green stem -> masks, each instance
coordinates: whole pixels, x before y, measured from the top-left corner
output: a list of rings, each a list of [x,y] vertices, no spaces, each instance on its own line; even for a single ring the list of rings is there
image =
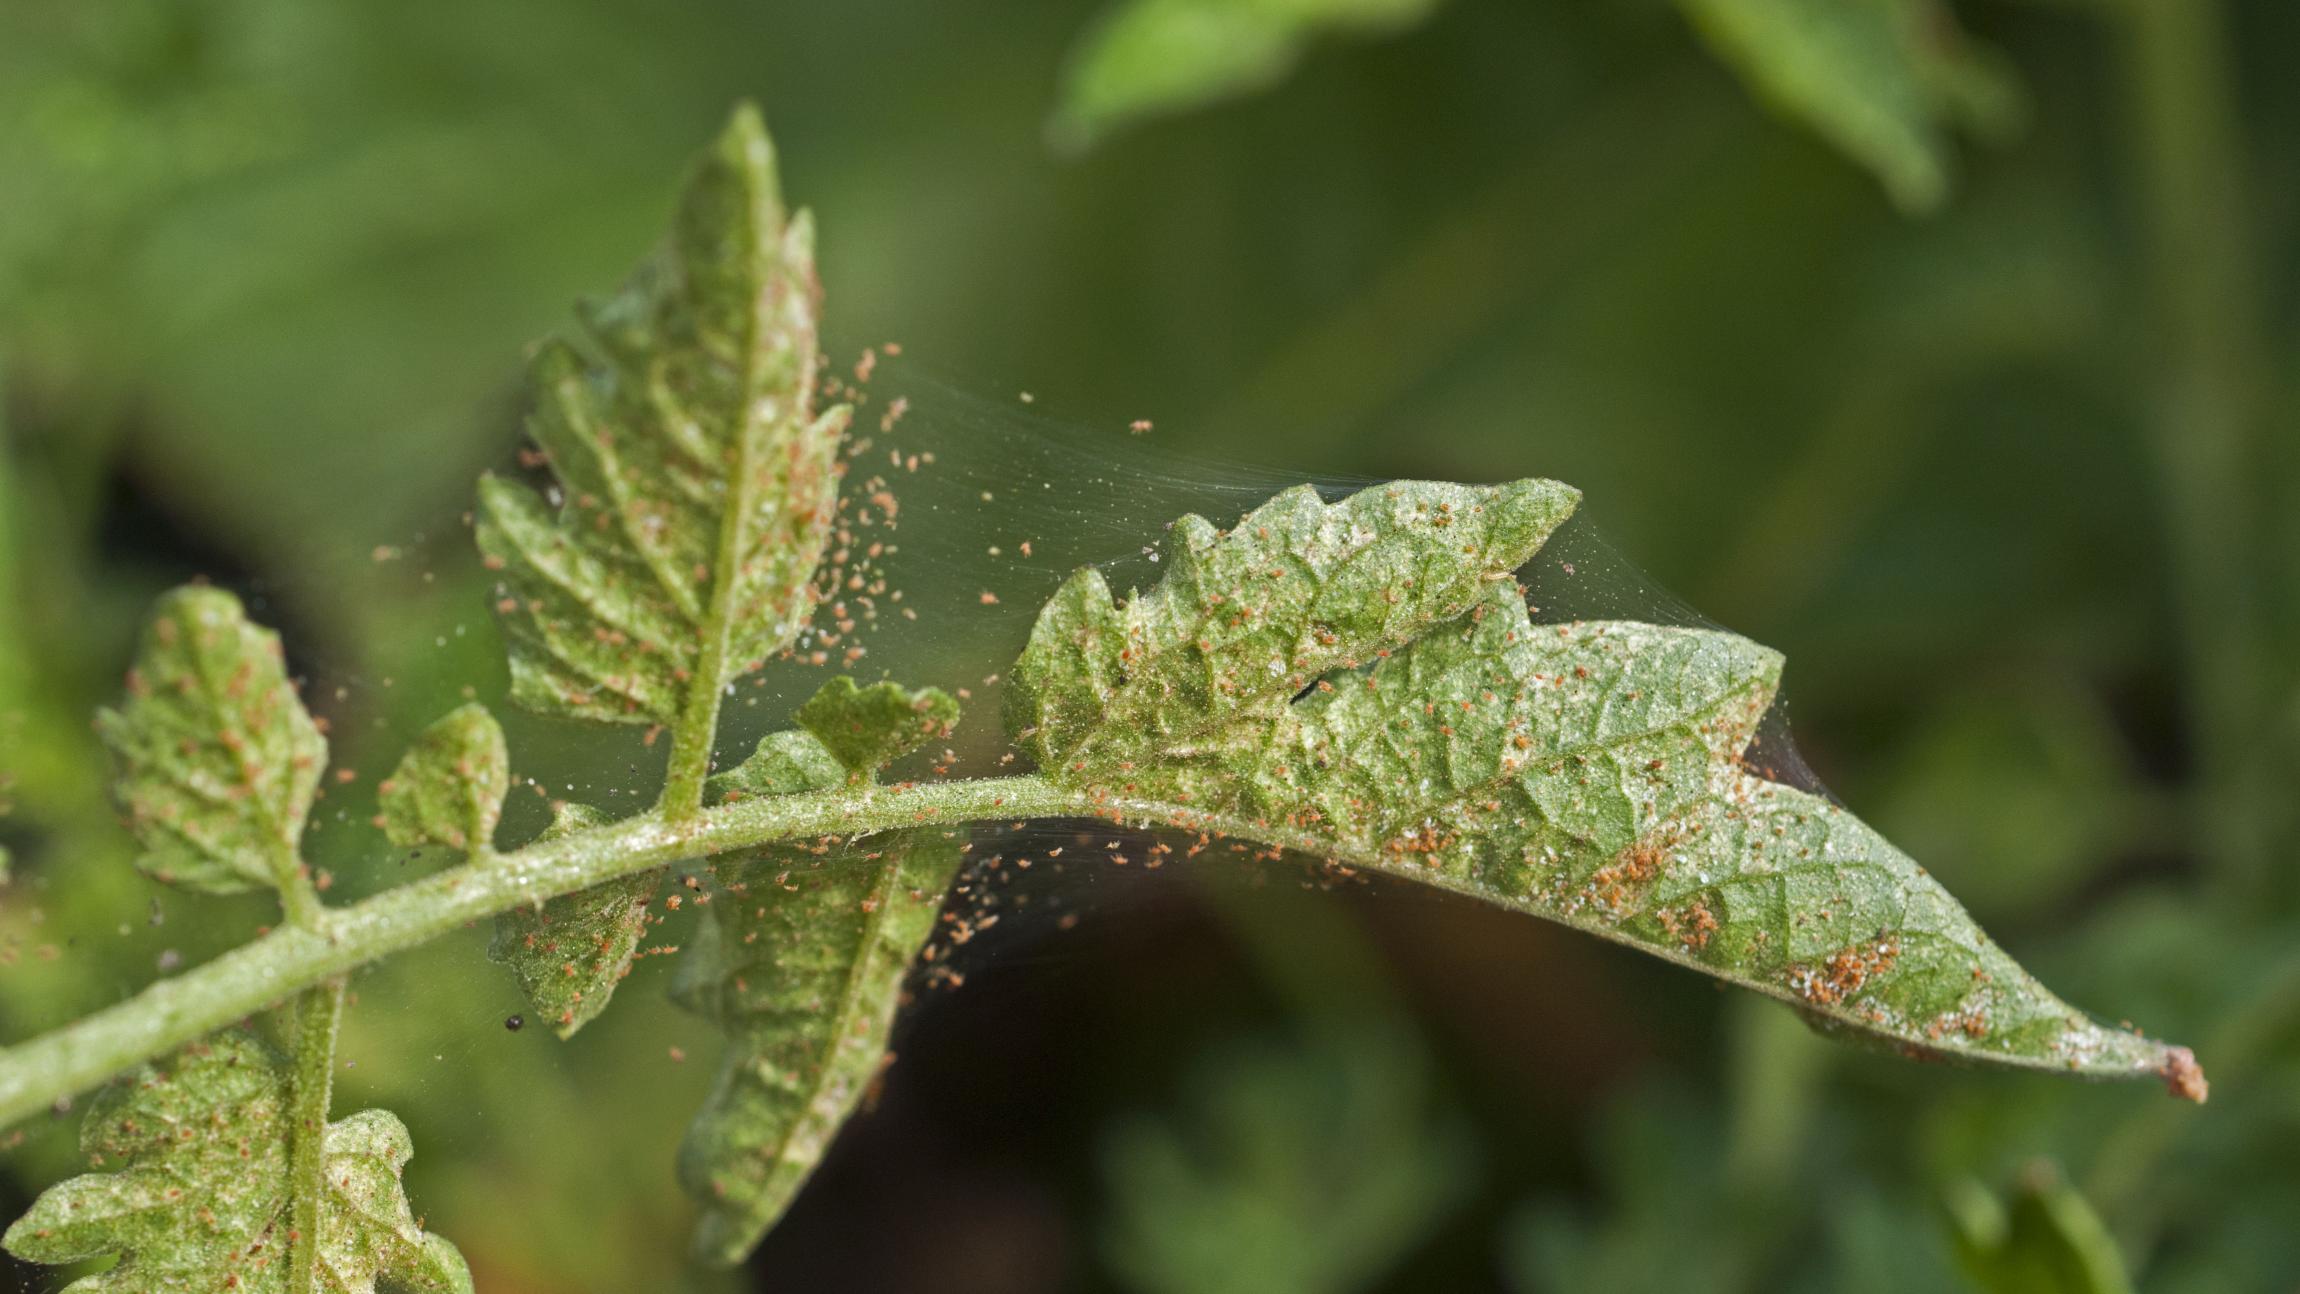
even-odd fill
[[[2132,141],[2150,247],[2150,277],[2160,357],[2152,420],[2190,684],[2188,704],[2199,757],[2199,824],[2213,860],[2234,876],[2259,880],[2271,853],[2258,813],[2264,680],[2257,598],[2253,596],[2257,407],[2262,354],[2241,145],[2222,7],[2217,0],[2123,0],[2123,69],[2135,107]]]
[[[325,1140],[329,1118],[334,1058],[345,993],[345,982],[340,977],[304,992],[297,1003],[292,1082],[290,1189],[290,1253],[287,1294],[318,1294],[321,1210],[325,1189]]]
[[[347,908],[332,909],[324,930],[285,927],[93,1015],[0,1053],[0,1130],[64,1097],[331,978],[522,904],[534,904],[636,872],[799,838],[853,838],[893,829],[1063,817],[1091,817],[1125,825],[1170,827],[1298,852],[1452,891],[1614,941],[1796,1005],[1804,1002],[1786,982],[1733,973],[1703,963],[1687,951],[1641,943],[1595,913],[1562,913],[1538,896],[1497,894],[1469,877],[1428,869],[1374,846],[1341,843],[1300,825],[1225,816],[1170,802],[1114,796],[1102,790],[1063,787],[1033,775],[885,788],[875,786],[741,800],[674,823],[658,812],[547,841],[407,884]],[[2001,1054],[1990,1063],[2060,1072],[2067,1062]],[[2164,1073],[2159,1065],[2095,1074],[2138,1078]]]
[[[1059,788],[1034,776],[749,799],[708,810],[677,824],[655,812],[534,845],[403,885],[351,906],[329,910],[324,928],[288,923],[183,975],[152,984],[132,998],[0,1052],[0,1130],[129,1068],[371,962],[523,904],[534,904],[631,873],[794,838],[851,836],[923,824],[1106,814],[1092,793]]]
[[[328,910],[320,898],[307,870],[299,857],[291,855],[288,866],[281,873],[280,897],[284,915],[289,923],[297,927],[313,930],[323,929],[327,920]]]

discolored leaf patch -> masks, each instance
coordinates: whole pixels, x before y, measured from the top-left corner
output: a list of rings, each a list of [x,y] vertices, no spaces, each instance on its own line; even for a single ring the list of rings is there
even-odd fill
[[[1308,485],[1283,492],[1223,532],[1195,514],[1176,522],[1166,579],[1119,605],[1098,570],[1082,569],[1060,588],[1043,611],[1013,674],[1009,724],[1047,770],[1091,769],[1174,756],[1197,758],[1257,737],[1260,727],[1283,713],[1286,700],[1330,671],[1355,666],[1464,611],[1529,557],[1578,504],[1579,492],[1553,481],[1524,481],[1496,488],[1409,481],[1369,488],[1329,505]]]
[[[675,1000],[720,1026],[728,1040],[713,1088],[682,1142],[678,1161],[680,1182],[705,1208],[693,1243],[697,1257],[720,1266],[738,1264],[790,1204],[887,1059],[887,1043],[908,970],[929,936],[960,861],[960,842],[950,833],[921,829],[869,842],[847,855],[818,858],[801,849],[776,850],[720,869],[723,890],[707,910],[681,962]]]

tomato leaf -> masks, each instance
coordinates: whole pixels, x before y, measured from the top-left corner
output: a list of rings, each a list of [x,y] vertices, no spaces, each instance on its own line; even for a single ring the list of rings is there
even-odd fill
[[[267,1294],[286,1290],[290,1242],[289,1073],[283,1060],[245,1031],[233,1030],[192,1046],[116,1081],[93,1101],[81,1130],[81,1149],[98,1171],[53,1186],[5,1233],[5,1248],[27,1261],[61,1265],[119,1253],[119,1265],[69,1286],[70,1294],[128,1294],[150,1290],[228,1290]],[[317,1253],[323,1289],[366,1294],[380,1281],[397,1290],[468,1294],[472,1287],[463,1261],[449,1242],[418,1227],[398,1179],[413,1150],[405,1127],[389,1112],[370,1109],[326,1125]]]
[[[1728,632],[1615,622],[1532,624],[1522,592],[1494,576],[1521,561],[1560,516],[1557,488],[1534,482],[1477,494],[1475,506],[1431,507],[1450,487],[1378,486],[1335,506],[1289,491],[1221,535],[1196,517],[1179,523],[1184,548],[1162,584],[1114,606],[1098,574],[1082,571],[1049,602],[1015,671],[1025,693],[1013,716],[1051,781],[1091,790],[1119,815],[1132,802],[1187,806],[1206,830],[1288,846],[1442,887],[1614,939],[1799,1005],[1814,1021],[1907,1051],[2101,1076],[2156,1075],[2199,1098],[2203,1088],[2186,1051],[2098,1025],[2052,995],[1995,946],[1926,871],[1831,801],[1756,776],[1742,758],[1775,694],[1779,655]],[[1467,542],[1472,529],[1503,541]]]
[[[277,635],[248,621],[237,598],[221,590],[193,585],[166,594],[155,607],[127,681],[128,700],[119,708],[99,711],[96,727],[117,763],[116,793],[142,850],[137,866],[156,878],[202,892],[224,894],[293,885],[301,868],[300,839],[327,755],[326,743],[286,676]]]
[[[428,726],[379,788],[380,819],[390,842],[403,847],[437,844],[476,853],[489,853],[509,783],[508,755],[500,726],[484,705],[466,704]]]
[[[836,500],[835,452],[849,411],[815,412],[818,303],[811,221],[804,212],[785,218],[770,143],[755,111],[740,109],[689,179],[666,243],[612,298],[586,311],[587,341],[547,343],[533,362],[531,432],[557,477],[556,509],[524,485],[494,476],[481,481],[478,540],[488,566],[501,574],[497,606],[509,643],[513,699],[541,711],[594,719],[667,725],[706,744],[724,686],[793,642],[815,604],[811,578],[823,550]]]
[[[661,868],[633,874],[549,900],[538,906],[516,908],[498,917],[488,951],[491,959],[510,968],[536,1013],[564,1040],[602,1012],[634,961],[641,941],[651,921],[649,906],[662,884]],[[606,815],[588,806],[563,802],[554,806],[554,821],[538,839],[550,840],[607,823]]]

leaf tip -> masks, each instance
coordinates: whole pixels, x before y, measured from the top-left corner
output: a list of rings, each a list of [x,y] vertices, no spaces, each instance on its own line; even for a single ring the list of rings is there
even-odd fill
[[[734,180],[739,186],[750,191],[763,208],[779,211],[780,199],[775,148],[761,109],[751,100],[741,100],[733,108],[710,149],[702,168],[707,176]]]
[[[2183,1046],[2172,1046],[2165,1049],[2164,1058],[2156,1073],[2165,1081],[2170,1096],[2200,1105],[2205,1104],[2209,1096],[2209,1083],[2192,1050]]]

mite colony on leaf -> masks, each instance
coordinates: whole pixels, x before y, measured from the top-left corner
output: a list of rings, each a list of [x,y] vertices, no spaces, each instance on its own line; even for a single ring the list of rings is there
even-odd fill
[[[1005,682],[1006,728],[1037,772],[952,781],[958,694],[835,673],[741,761],[714,760],[723,704],[768,664],[856,668],[871,628],[917,619],[886,571],[905,515],[897,484],[935,466],[933,454],[848,434],[889,344],[863,352],[843,379],[819,351],[812,219],[784,209],[764,128],[745,107],[696,165],[662,248],[532,364],[531,481],[485,477],[473,525],[510,655],[511,700],[549,715],[636,725],[667,762],[655,805],[622,815],[551,796],[551,825],[517,849],[497,847],[511,775],[501,726],[475,702],[433,722],[379,785],[374,825],[405,858],[454,856],[446,873],[334,910],[301,852],[328,745],[282,668],[278,642],[225,593],[195,585],[160,600],[117,708],[98,717],[145,873],[200,893],[276,892],[285,922],[250,948],[0,1056],[0,1121],[14,1122],[113,1077],[82,1125],[92,1173],[50,1188],[6,1234],[9,1250],[40,1263],[125,1255],[106,1286],[240,1288],[469,1290],[462,1259],[416,1221],[398,1184],[411,1142],[386,1111],[327,1119],[344,972],[481,915],[497,921],[489,955],[514,975],[530,1014],[564,1038],[598,1017],[641,957],[676,957],[671,998],[725,1035],[712,1085],[678,1152],[678,1179],[703,1207],[695,1254],[736,1265],[786,1210],[841,1127],[887,1076],[889,1031],[913,984],[956,989],[961,951],[1009,918],[1078,923],[1049,877],[1309,858],[1317,885],[1396,875],[1603,936],[1795,1004],[1813,1020],[1919,1054],[2103,1077],[2154,1075],[2193,1101],[2207,1089],[2190,1053],[2095,1023],[2052,995],[1991,942],[1925,871],[1840,807],[1753,770],[1747,754],[1780,680],[1780,656],[1730,633],[1613,620],[1539,624],[1514,576],[1576,509],[1580,494],[1557,482],[1390,482],[1329,502],[1308,486],[1281,491],[1227,528],[1188,514],[1146,555],[1163,577],[1118,598],[1101,569],[1080,568],[1046,602]],[[289,991],[279,1049],[242,1025]],[[882,779],[913,756],[932,771],[924,783]],[[691,924],[681,941],[644,944],[673,915]],[[910,406],[894,399],[875,426],[892,439]]]

